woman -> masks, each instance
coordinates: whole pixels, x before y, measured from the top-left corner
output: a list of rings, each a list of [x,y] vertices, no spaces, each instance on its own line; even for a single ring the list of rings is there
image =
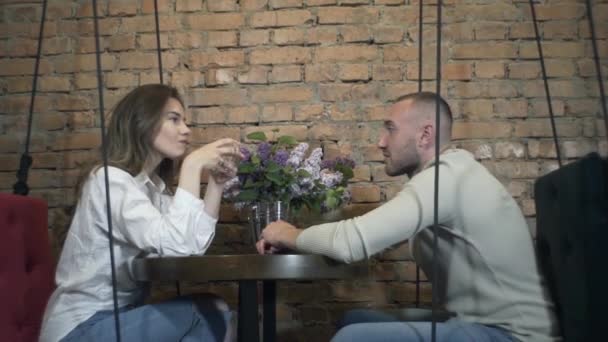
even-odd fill
[[[108,172],[115,259],[117,296],[119,308],[122,341],[220,341],[230,338],[226,332],[232,317],[227,305],[218,297],[181,298],[158,304],[141,305],[147,291],[135,282],[130,272],[130,265],[134,258],[146,254],[173,255],[204,254],[214,236],[224,182],[234,176],[236,170],[233,161],[242,158],[238,143],[231,139],[222,139],[196,149],[184,158],[179,173],[179,183],[173,195],[167,186],[172,184],[175,162],[186,153],[190,136],[184,105],[176,89],[162,85],[143,85],[130,92],[116,105],[109,123],[107,135],[109,168]],[[111,341],[116,339],[114,325],[112,284],[108,238],[108,218],[106,208],[105,168],[96,165],[79,188],[79,201],[60,258],[56,274],[57,287],[48,303],[39,341]],[[211,170],[204,199],[200,200],[200,183],[202,170]]]

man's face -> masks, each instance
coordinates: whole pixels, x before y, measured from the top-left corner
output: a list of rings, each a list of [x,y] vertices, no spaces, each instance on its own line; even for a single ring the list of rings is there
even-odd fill
[[[390,176],[396,176],[406,174],[411,175],[419,167],[420,159],[416,146],[417,136],[417,126],[414,117],[411,100],[405,100],[394,104],[389,108],[388,117],[384,123],[385,129],[377,145],[382,151],[385,158],[385,172]]]

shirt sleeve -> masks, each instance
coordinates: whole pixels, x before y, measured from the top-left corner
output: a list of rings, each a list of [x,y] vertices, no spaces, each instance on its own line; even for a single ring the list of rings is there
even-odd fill
[[[215,234],[215,227],[217,220],[209,216],[204,210],[204,202],[183,189],[178,188],[174,196],[167,198],[170,202],[165,210],[161,212],[138,186],[134,178],[125,171],[115,168],[109,168],[109,181],[113,227],[113,236],[117,241],[130,244],[148,253],[171,256],[201,254],[207,250]],[[94,173],[94,181],[100,195],[105,196],[105,184],[103,178],[103,170]],[[101,200],[97,210],[98,222],[106,222],[105,200]],[[107,230],[107,224],[100,224],[101,228]]]
[[[302,231],[296,242],[297,249],[307,253],[322,254],[337,260],[348,263],[365,259],[395,244],[409,239],[420,230],[432,225],[434,220],[434,179],[435,167],[430,167],[413,177],[395,197],[379,207],[361,216],[346,220],[313,226]],[[456,187],[453,174],[449,168],[441,162],[440,166],[439,213],[439,222],[444,223],[451,220],[453,210]]]

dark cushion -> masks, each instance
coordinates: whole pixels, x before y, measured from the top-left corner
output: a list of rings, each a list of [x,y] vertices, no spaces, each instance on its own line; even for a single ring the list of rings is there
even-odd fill
[[[43,200],[0,192],[0,341],[37,341],[42,318],[47,301],[54,286],[54,264],[49,243],[47,221],[48,213],[46,204]]]
[[[535,199],[537,215],[537,243],[540,265],[547,279],[552,295],[558,306],[558,313],[562,333],[566,341],[596,341],[605,340],[605,314],[608,309],[608,244],[608,168],[606,160],[602,160],[595,152],[579,160],[539,178],[535,184]]]

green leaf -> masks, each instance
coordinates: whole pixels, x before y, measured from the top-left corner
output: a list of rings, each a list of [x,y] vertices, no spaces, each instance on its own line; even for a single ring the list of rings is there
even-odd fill
[[[269,173],[276,173],[280,171],[281,169],[279,165],[272,161],[269,161],[266,167],[266,172]]]
[[[296,139],[292,136],[282,136],[278,138],[278,143],[282,145],[286,145],[290,146],[297,145],[298,143]]]
[[[252,189],[248,189],[248,190],[241,191],[237,197],[237,201],[253,201],[257,200],[259,193],[257,190]]]
[[[343,174],[343,180],[346,181],[350,179],[354,176],[353,170],[350,167],[340,166],[335,169]]]
[[[282,186],[283,182],[280,176],[276,174],[272,173],[269,173],[265,175],[266,178],[270,180],[274,183],[280,186],[281,184]]]
[[[267,141],[267,138],[264,132],[258,131],[254,132],[253,132],[247,135],[246,137],[251,140],[262,141]]]
[[[251,161],[254,165],[259,166],[261,163],[260,157],[258,155],[254,155],[251,157]]]
[[[243,174],[247,174],[251,173],[255,171],[255,167],[253,165],[249,164],[240,164],[238,168],[238,173]]]

